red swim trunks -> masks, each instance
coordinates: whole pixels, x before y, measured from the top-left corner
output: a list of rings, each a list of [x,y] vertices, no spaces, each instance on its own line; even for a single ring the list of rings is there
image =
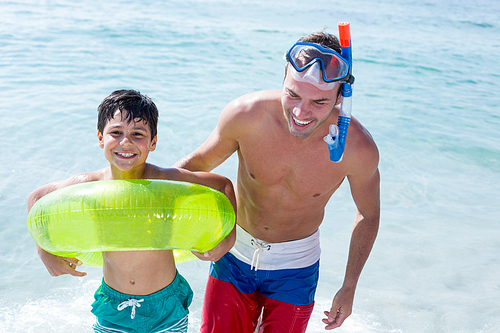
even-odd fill
[[[258,333],[302,333],[306,331],[307,325],[313,310],[314,302],[308,305],[300,306],[282,302],[268,298],[258,291],[248,294],[243,294],[231,283],[218,280],[209,275],[203,306],[201,333],[254,333],[262,311],[262,321],[259,327]]]
[[[237,233],[237,241],[234,248],[222,258],[211,265],[210,274],[206,289],[202,314],[201,333],[254,333],[260,318],[259,333],[302,333],[306,331],[307,324],[313,310],[315,293],[319,274],[319,251],[313,251],[316,245],[319,249],[319,235],[314,235],[313,240],[309,239],[276,244],[262,242],[253,238],[239,227]],[[297,260],[276,260],[280,257],[285,258],[297,251],[293,257],[299,259],[300,264],[296,267]],[[257,249],[252,257],[252,251],[244,248],[249,244]],[[292,268],[284,268],[292,262]]]

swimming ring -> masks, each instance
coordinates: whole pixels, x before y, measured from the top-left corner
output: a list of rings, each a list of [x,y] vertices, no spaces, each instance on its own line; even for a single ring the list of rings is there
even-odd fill
[[[232,231],[235,221],[235,215],[232,205],[224,194],[206,186],[182,182],[163,180],[110,180],[84,183],[68,186],[47,194],[36,202],[31,209],[27,221],[27,226],[32,237],[39,246],[49,252],[62,257],[76,257],[87,266],[102,266],[102,251],[158,250],[172,249],[177,263],[197,259],[190,251],[205,252],[212,249]]]

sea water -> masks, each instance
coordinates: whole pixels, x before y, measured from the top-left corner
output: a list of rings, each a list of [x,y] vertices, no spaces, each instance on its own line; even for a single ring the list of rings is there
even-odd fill
[[[96,138],[96,107],[113,89],[134,88],[150,96],[160,109],[158,148],[149,156],[152,163],[168,167],[202,143],[214,127],[222,108],[241,94],[268,89],[281,89],[285,64],[282,55],[299,37],[323,29],[336,35],[338,21],[351,22],[355,83],[353,87],[353,113],[372,134],[380,149],[381,197],[381,227],[375,246],[359,280],[352,314],[336,332],[500,332],[500,63],[500,3],[495,0],[430,0],[274,1],[254,0],[96,1],[0,1],[0,112],[1,118],[0,217],[0,332],[89,332],[95,319],[89,309],[103,273],[97,268],[80,268],[89,274],[83,278],[50,276],[36,254],[35,246],[26,229],[26,198],[31,191],[45,183],[108,166]],[[343,280],[355,207],[346,181],[329,202],[321,230],[322,254],[320,279],[308,332],[323,332],[322,320]],[[199,332],[202,301],[209,263],[198,261],[179,265],[179,269],[191,284],[196,296],[190,309],[190,332]],[[214,171],[236,180],[236,155]]]

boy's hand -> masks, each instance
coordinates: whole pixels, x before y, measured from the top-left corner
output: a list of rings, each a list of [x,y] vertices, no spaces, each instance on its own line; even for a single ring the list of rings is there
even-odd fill
[[[81,266],[82,264],[79,260],[75,258],[61,257],[57,256],[46,251],[41,248],[37,245],[38,254],[40,258],[44,264],[49,273],[53,276],[58,276],[66,274],[69,274],[73,276],[82,277],[87,275],[87,273],[78,271],[76,269],[77,266]]]
[[[204,253],[200,253],[198,252],[192,251],[193,254],[201,260],[207,261],[211,261],[215,262],[222,258],[233,246],[235,242],[236,236],[236,228],[234,227],[230,234],[226,236],[223,240],[212,249]]]
[[[224,246],[220,243],[214,248],[204,253],[200,253],[198,252],[192,251],[193,254],[201,260],[206,261],[212,261],[214,262],[219,260],[223,255],[227,253],[227,251]]]
[[[227,237],[221,241],[216,247],[204,253],[201,253],[192,251],[193,254],[201,260],[208,261],[213,261],[213,262],[217,261],[229,251],[234,244],[234,240],[228,239],[228,237]]]

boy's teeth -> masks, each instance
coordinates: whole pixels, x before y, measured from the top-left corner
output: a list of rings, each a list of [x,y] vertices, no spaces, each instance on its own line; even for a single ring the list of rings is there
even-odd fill
[[[135,154],[129,153],[117,153],[120,155],[124,157],[131,157]]]

